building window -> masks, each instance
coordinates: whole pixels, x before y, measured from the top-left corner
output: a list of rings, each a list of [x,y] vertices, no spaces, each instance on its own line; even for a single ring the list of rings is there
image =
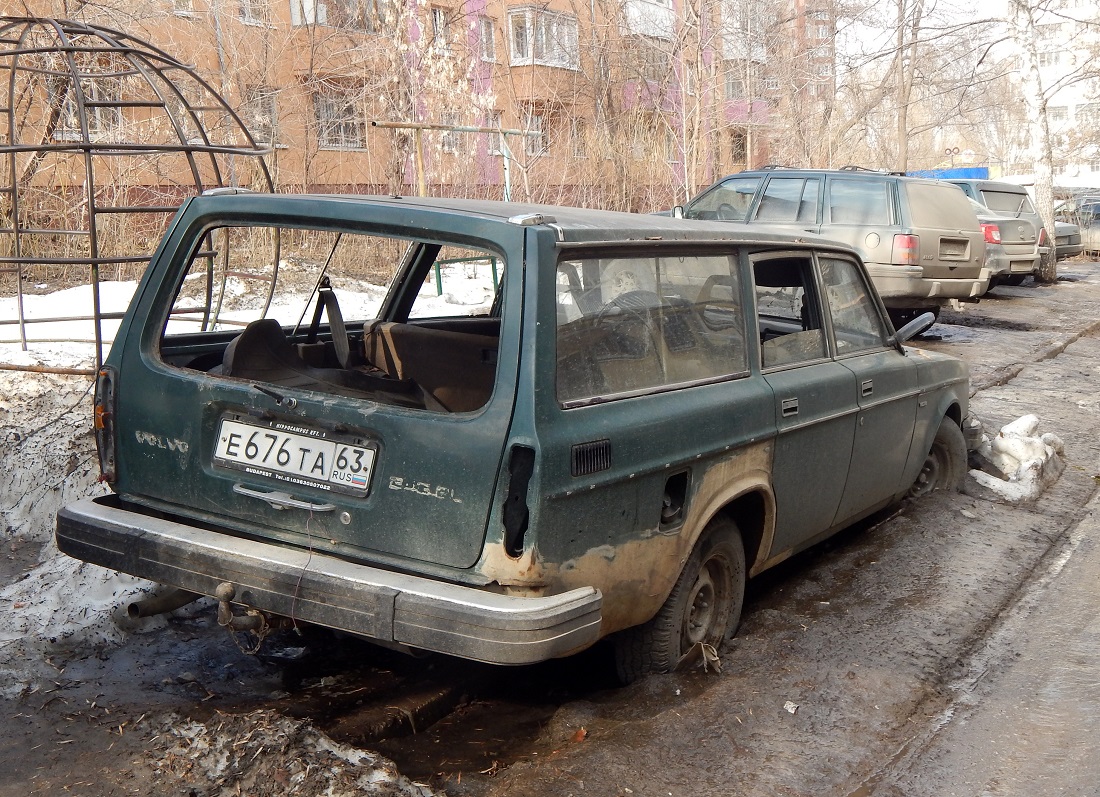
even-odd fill
[[[830,37],[832,33],[832,29],[829,11],[807,11],[805,16],[806,22],[806,37],[813,39],[826,39]]]
[[[550,147],[548,118],[545,111],[537,108],[527,108],[524,115],[524,130],[529,134],[524,136],[525,140],[525,152],[530,157],[537,157],[547,152]]]
[[[465,134],[458,131],[450,130],[446,130],[442,132],[441,143],[441,148],[444,153],[455,154],[460,154],[464,152],[466,148],[465,143]],[[442,124],[450,126],[460,126],[462,123],[458,113],[444,113],[442,116]]]
[[[671,70],[671,55],[663,49],[661,40],[643,36],[633,36],[628,39],[628,49],[632,63],[634,77],[656,82],[667,80]]]
[[[573,156],[578,159],[587,158],[587,143],[588,125],[586,120],[582,118],[574,117],[570,121],[570,136]]]
[[[87,124],[88,141],[109,141],[118,139],[123,123],[122,108],[98,105],[121,101],[122,79],[109,77],[81,78],[80,87],[85,105],[84,112]],[[80,105],[73,84],[64,84],[64,96],[51,96],[51,103],[61,103],[61,109],[53,135],[54,139],[64,141],[82,141],[83,135],[80,118]]]
[[[189,16],[194,13],[193,0],[172,0],[172,10],[174,14],[182,16]]]
[[[1068,122],[1068,108],[1065,106],[1053,106],[1048,108],[1048,117],[1049,121],[1059,123]]]
[[[478,20],[480,57],[482,61],[491,62],[496,62],[495,39],[495,24],[492,18],[485,16],[480,16]]]
[[[748,152],[748,136],[746,131],[741,129],[735,129],[730,131],[730,149],[732,162],[736,164],[746,164]]]
[[[361,93],[347,88],[331,88],[324,92],[314,95],[314,101],[318,133],[318,140],[321,147],[339,149],[361,149],[366,147],[366,136],[367,122],[362,112],[362,102]]]
[[[509,19],[512,65],[541,65],[575,69],[579,67],[578,30],[576,18],[570,15],[546,11],[538,8],[520,8],[509,11]]]
[[[1100,103],[1093,102],[1077,106],[1075,114],[1077,124],[1086,124],[1091,125],[1100,123]]]
[[[503,138],[503,133],[489,134],[488,145],[488,151],[490,155],[500,156],[504,153]],[[486,117],[485,126],[491,128],[498,130],[502,129],[502,113],[499,111],[490,111]]]
[[[431,13],[432,35],[432,48],[437,52],[441,54],[449,54],[450,50],[448,31],[447,10],[439,7],[431,7]]]
[[[1047,51],[1038,53],[1039,67],[1047,67],[1054,66],[1060,63],[1060,57],[1061,53],[1058,51]]]
[[[746,97],[745,81],[738,75],[731,73],[727,73],[725,84],[725,98],[728,100],[734,100]]]
[[[247,24],[267,24],[269,15],[269,10],[268,0],[239,0],[240,16],[241,21]]]
[[[243,110],[244,121],[254,140],[261,144],[274,144],[276,140],[277,123],[278,119],[277,114],[275,90],[266,86],[253,86],[246,89]]]
[[[310,25],[323,25],[349,30],[376,32],[393,18],[393,0],[290,0],[291,24],[295,26]]]

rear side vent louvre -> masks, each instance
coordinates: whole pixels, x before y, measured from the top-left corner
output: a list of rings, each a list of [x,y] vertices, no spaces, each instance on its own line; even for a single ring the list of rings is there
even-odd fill
[[[605,439],[591,442],[573,445],[571,449],[571,475],[574,477],[586,475],[609,469],[611,465],[611,447],[610,440]]]

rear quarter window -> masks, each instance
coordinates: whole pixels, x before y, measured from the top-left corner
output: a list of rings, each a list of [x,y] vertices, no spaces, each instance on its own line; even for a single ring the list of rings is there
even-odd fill
[[[565,406],[592,400],[668,389],[745,373],[747,366],[743,319],[736,255],[675,255],[571,258],[559,262],[557,272],[557,398]]]
[[[902,186],[908,198],[911,221],[914,227],[922,227],[936,229],[967,230],[980,231],[975,213],[968,204],[968,199],[963,191],[956,186],[942,183],[906,182]]]
[[[840,178],[829,180],[827,187],[826,205],[828,222],[834,224],[873,225],[889,226],[893,224],[893,209],[891,184],[885,179],[855,179]]]

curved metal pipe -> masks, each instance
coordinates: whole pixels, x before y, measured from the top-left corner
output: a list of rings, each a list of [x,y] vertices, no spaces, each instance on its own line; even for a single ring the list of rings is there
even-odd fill
[[[127,615],[131,618],[144,618],[171,611],[193,602],[203,596],[198,593],[176,588],[162,593],[154,593],[141,600],[132,603],[127,606]]]

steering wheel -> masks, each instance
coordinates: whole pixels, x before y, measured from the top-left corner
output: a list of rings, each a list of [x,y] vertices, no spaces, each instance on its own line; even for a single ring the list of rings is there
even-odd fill
[[[648,324],[650,320],[648,311],[662,305],[661,299],[655,292],[644,290],[631,290],[617,295],[602,306],[597,313],[597,318],[601,320],[617,316],[630,316],[638,319]]]
[[[732,205],[728,203],[720,203],[717,208],[716,211],[718,219],[725,220],[739,220],[740,216],[736,208]]]

